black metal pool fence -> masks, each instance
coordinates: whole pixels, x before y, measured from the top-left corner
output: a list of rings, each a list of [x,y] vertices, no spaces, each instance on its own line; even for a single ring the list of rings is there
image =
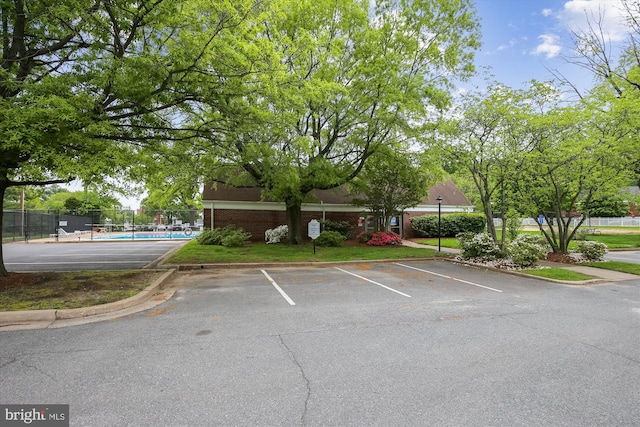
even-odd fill
[[[63,237],[69,234],[79,234],[86,235],[96,233],[129,232],[146,231],[166,231],[199,230],[202,225],[202,219],[198,210],[140,210],[89,210],[81,212],[71,212],[56,210],[5,210],[3,215],[2,228],[2,238],[4,242],[13,241]]]

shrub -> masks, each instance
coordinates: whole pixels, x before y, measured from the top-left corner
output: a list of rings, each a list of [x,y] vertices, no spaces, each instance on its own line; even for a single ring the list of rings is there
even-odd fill
[[[542,236],[524,234],[519,236],[507,246],[507,252],[510,256],[513,263],[520,266],[531,266],[536,264],[538,260],[544,258],[548,250],[546,242]]]
[[[465,232],[479,233],[485,230],[485,217],[481,214],[446,214],[441,216],[440,227],[442,237],[452,237]],[[438,215],[423,215],[416,217],[410,218],[410,224],[420,237],[438,237]]]
[[[480,233],[476,234],[471,232],[465,232],[467,233],[462,233],[457,236],[458,244],[462,251],[462,257],[467,258],[479,258],[494,259],[500,256],[500,250],[491,236],[486,233]]]
[[[237,247],[242,246],[246,244],[250,241],[251,234],[246,232],[242,229],[238,229],[228,234],[223,237],[221,242],[222,246],[227,247]]]
[[[540,234],[520,234],[514,239],[519,241],[542,246],[545,250],[549,251],[551,249],[545,237]]]
[[[273,229],[269,229],[265,231],[265,239],[267,244],[272,244],[279,243],[287,237],[288,231],[288,225],[281,225]]]
[[[397,234],[393,232],[387,232],[380,231],[374,232],[371,236],[371,238],[367,241],[367,245],[375,246],[396,245],[402,245],[402,238]]]
[[[315,243],[319,246],[328,247],[334,247],[341,246],[342,242],[347,238],[340,233],[336,231],[322,231],[319,236],[315,239]]]
[[[367,243],[372,237],[372,233],[370,232],[360,232],[356,237],[356,241],[359,243]]]
[[[251,236],[251,233],[245,233],[243,229],[239,228],[234,225],[228,225],[227,227],[221,228],[208,229],[199,234],[196,238],[199,243],[203,245],[212,245],[235,246],[240,246],[248,242]]]
[[[202,245],[221,245],[221,237],[220,229],[206,229],[200,233],[195,239]]]
[[[420,237],[438,237],[438,219],[437,215],[424,215],[422,216],[414,217],[410,218],[410,222],[411,226],[416,232]]]
[[[339,233],[348,239],[350,237],[352,229],[352,225],[347,221],[341,221],[325,220],[321,222],[323,232],[324,231],[334,231]]]
[[[590,260],[600,260],[607,251],[607,247],[604,243],[592,241],[579,241],[578,244],[578,251],[586,258]]]
[[[460,213],[458,214],[449,214],[442,216],[441,227],[441,232],[443,237],[453,237],[465,232],[481,233],[485,230],[486,224],[486,220],[483,214]]]

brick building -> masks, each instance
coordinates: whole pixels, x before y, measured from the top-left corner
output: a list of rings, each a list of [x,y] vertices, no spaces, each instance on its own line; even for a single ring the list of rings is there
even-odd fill
[[[265,231],[287,223],[285,204],[261,198],[261,187],[232,187],[219,183],[215,186],[210,183],[205,186],[203,194],[204,228],[218,228],[233,224],[252,234],[253,241],[263,241]],[[372,229],[371,218],[365,208],[351,205],[352,196],[347,192],[345,186],[330,190],[315,190],[310,194],[309,203],[302,203],[302,216],[303,236],[307,235],[306,226],[313,219],[320,220],[349,221],[356,229],[356,233]],[[395,218],[392,222],[392,229],[404,238],[417,237],[411,228],[409,218],[426,214],[438,214],[438,195],[442,198],[440,209],[442,214],[472,212],[474,207],[452,181],[448,180],[430,188],[428,199],[416,207],[405,210],[404,214]]]

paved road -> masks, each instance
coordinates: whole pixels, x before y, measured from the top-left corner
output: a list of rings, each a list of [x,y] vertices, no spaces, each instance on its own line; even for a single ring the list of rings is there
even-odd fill
[[[178,274],[174,281],[177,291],[172,299],[151,310],[104,322],[54,329],[0,332],[0,403],[70,403],[72,425],[206,426],[215,425],[307,426],[530,425],[640,425],[640,279],[586,286],[569,286],[437,261],[425,262],[350,265],[345,267],[257,269]]]
[[[640,264],[640,251],[611,251],[604,256],[604,260],[619,261],[631,263]],[[640,239],[640,235],[638,238]]]
[[[3,256],[5,265],[8,271],[19,272],[54,271],[104,270],[139,269],[160,257],[185,241],[175,240],[163,241],[95,242],[67,243],[19,243],[3,244]]]

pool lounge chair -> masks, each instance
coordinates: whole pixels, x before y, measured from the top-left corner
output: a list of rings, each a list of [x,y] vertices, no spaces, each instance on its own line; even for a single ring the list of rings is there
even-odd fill
[[[63,228],[58,228],[58,231],[57,236],[60,237],[71,237],[80,236],[81,232],[77,231],[70,233],[66,232]],[[50,234],[49,237],[56,237],[56,236],[55,232],[54,234]]]

